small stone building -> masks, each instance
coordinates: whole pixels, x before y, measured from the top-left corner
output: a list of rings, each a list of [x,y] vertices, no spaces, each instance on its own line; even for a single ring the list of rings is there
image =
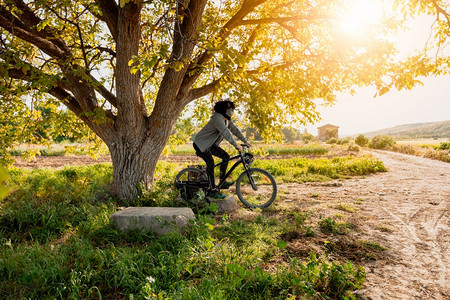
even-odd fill
[[[325,125],[320,127],[318,127],[318,140],[322,141],[326,141],[330,139],[331,138],[338,138],[338,129],[339,127],[334,125],[328,124]]]

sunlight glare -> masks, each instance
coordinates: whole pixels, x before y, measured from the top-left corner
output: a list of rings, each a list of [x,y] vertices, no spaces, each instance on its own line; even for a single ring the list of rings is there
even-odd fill
[[[340,19],[339,26],[340,30],[345,33],[355,35],[362,34],[370,27],[379,24],[384,14],[383,5],[382,0],[349,0],[345,9],[340,15]]]

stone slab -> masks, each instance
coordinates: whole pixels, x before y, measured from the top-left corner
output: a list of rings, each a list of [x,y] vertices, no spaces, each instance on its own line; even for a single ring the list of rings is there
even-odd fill
[[[195,218],[192,209],[185,207],[129,207],[116,212],[110,216],[110,221],[116,224],[121,231],[126,231],[136,229],[143,231],[152,231],[158,235],[162,235],[171,232],[177,231],[183,234],[190,225],[189,221]]]

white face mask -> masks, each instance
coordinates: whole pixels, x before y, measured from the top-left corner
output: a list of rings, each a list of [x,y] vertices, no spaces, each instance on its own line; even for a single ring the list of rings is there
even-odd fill
[[[231,118],[233,116],[234,112],[235,111],[231,108],[228,108],[226,111],[226,115],[230,117]]]

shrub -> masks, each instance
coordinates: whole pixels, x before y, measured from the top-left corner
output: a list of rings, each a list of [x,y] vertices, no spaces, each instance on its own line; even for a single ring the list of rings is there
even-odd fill
[[[360,151],[360,150],[359,146],[353,143],[349,145],[347,149],[348,151],[352,151],[356,152]]]
[[[373,137],[371,141],[370,142],[369,147],[375,149],[388,149],[392,147],[396,143],[394,139],[388,136],[384,135],[378,135],[374,137]]]
[[[330,144],[335,144],[339,141],[335,138],[331,138],[325,143]]]
[[[355,143],[360,146],[363,147],[364,147],[369,143],[369,139],[362,134],[358,135],[355,139]]]
[[[440,143],[440,144],[438,148],[440,150],[450,150],[450,142],[444,142]]]
[[[343,145],[347,144],[351,142],[351,139],[349,138],[345,138],[343,139],[339,139],[337,140],[337,144],[342,145]]]
[[[303,133],[301,136],[302,141],[305,143],[314,142],[316,139],[312,134],[308,133]]]

